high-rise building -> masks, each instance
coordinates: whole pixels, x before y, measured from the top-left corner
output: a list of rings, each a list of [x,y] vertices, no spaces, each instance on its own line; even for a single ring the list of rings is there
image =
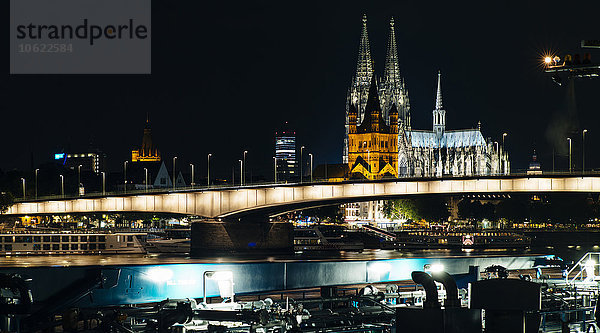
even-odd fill
[[[81,152],[72,152],[54,153],[54,161],[60,163],[65,167],[74,170],[80,169],[81,172],[91,172],[98,174],[105,170],[106,162],[106,154],[98,150],[88,151]]]
[[[529,164],[529,166],[527,170],[527,174],[542,174],[541,165],[539,161],[537,159],[537,154],[535,150],[534,149],[532,157],[532,161]]]
[[[153,144],[150,125],[149,121],[149,117],[147,116],[141,147],[136,149],[132,149],[132,155],[131,162],[157,162],[161,161],[161,156],[157,146]]]
[[[282,129],[275,132],[275,154],[277,169],[277,181],[287,181],[294,180],[299,177],[297,170],[298,164],[296,158],[296,133],[289,128],[288,122],[286,122]]]

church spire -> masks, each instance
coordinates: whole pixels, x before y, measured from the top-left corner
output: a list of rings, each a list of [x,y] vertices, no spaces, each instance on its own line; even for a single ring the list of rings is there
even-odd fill
[[[390,21],[390,29],[388,42],[387,47],[387,52],[384,72],[384,76],[386,81],[391,83],[392,82],[401,85],[401,80],[399,68],[399,64],[398,57],[395,34],[394,25],[394,21],[393,16]]]
[[[437,90],[436,100],[435,109],[437,110],[441,110],[442,108],[442,102],[441,83],[441,71],[438,71],[438,75]]]
[[[362,23],[363,23],[360,41],[356,75],[356,84],[362,86],[366,86],[367,90],[370,85],[371,78],[373,74],[373,65],[371,57],[369,39],[368,40],[367,21],[367,17],[365,13],[362,19]]]
[[[433,111],[433,130],[436,134],[438,141],[442,137],[445,131],[445,117],[446,113],[442,106],[441,82],[441,73],[439,70],[438,72],[437,91],[435,108]]]
[[[399,115],[398,121],[409,128],[409,108],[408,93],[405,87],[400,73],[399,64],[398,51],[395,34],[395,22],[393,16],[389,23],[389,33],[383,80],[380,95],[382,105],[383,117],[389,125],[389,116],[392,105],[396,105]]]

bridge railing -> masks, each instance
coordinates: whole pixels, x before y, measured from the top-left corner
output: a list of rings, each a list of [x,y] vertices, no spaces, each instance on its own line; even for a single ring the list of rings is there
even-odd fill
[[[357,179],[349,179],[342,181],[331,181],[327,179],[313,179],[313,181],[280,181],[276,182],[270,181],[256,182],[246,183],[242,185],[238,184],[222,184],[200,185],[176,187],[166,187],[156,188],[150,185],[146,188],[142,185],[138,184],[139,188],[114,191],[103,191],[87,192],[81,196],[75,193],[70,193],[62,195],[46,195],[35,198],[31,197],[17,197],[13,200],[17,203],[69,199],[89,199],[112,196],[154,194],[171,193],[178,193],[191,191],[237,189],[253,187],[291,185],[312,185],[350,182],[354,183],[385,182],[392,180],[405,181],[424,181],[454,179],[473,179],[530,177],[529,178],[561,176],[561,177],[568,176],[578,177],[587,176],[600,176],[600,171],[587,171],[584,173],[555,172],[539,174],[529,174],[525,172],[517,172],[509,174],[476,175],[470,176],[462,176],[445,175],[441,177],[412,177],[388,178],[379,180]]]

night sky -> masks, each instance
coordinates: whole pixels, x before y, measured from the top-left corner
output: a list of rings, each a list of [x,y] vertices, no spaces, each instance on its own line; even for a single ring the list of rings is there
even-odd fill
[[[243,151],[248,150],[248,171],[271,175],[275,131],[286,120],[297,130],[299,144],[315,154],[315,163],[341,163],[346,94],[356,67],[362,14],[367,13],[371,50],[377,76],[383,74],[390,16],[395,18],[400,69],[409,90],[413,129],[430,129],[434,102],[437,70],[441,70],[444,107],[447,112],[447,129],[473,128],[481,120],[483,135],[499,142],[503,132],[508,132],[506,143],[514,171],[527,168],[534,147],[538,150],[543,169],[551,170],[553,146],[563,155],[556,158],[556,168],[567,168],[567,140],[559,129],[567,112],[567,89],[554,84],[541,68],[541,55],[552,50],[558,54],[592,52],[592,61],[600,62],[600,50],[583,50],[579,48],[580,39],[600,39],[599,2],[485,1],[473,2],[431,1],[359,1],[297,2],[297,7],[285,1],[273,2],[153,1],[152,34],[152,75],[32,75],[10,76],[6,49],[5,72],[0,88],[2,119],[0,126],[1,170],[28,169],[32,152],[35,164],[49,161],[53,153],[63,150],[84,150],[92,142],[108,154],[110,168],[116,171],[141,142],[146,112],[150,114],[154,140],[168,165],[172,156],[178,156],[180,165],[197,164],[197,175],[205,174],[207,153],[213,153],[214,170],[229,178]],[[587,167],[600,168],[600,158],[597,153],[600,142],[600,79],[576,81],[575,92],[579,129],[586,128]],[[574,160],[580,168],[580,135],[574,139]],[[5,20],[10,11],[5,0]],[[4,33],[4,45],[8,45],[8,35]]]

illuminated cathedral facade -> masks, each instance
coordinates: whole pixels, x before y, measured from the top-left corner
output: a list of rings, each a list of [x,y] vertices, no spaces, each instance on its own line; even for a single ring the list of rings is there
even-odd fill
[[[389,177],[432,177],[507,174],[511,171],[507,152],[496,142],[484,138],[479,124],[477,128],[458,130],[446,130],[446,112],[442,105],[441,72],[437,76],[437,89],[434,108],[432,112],[432,128],[427,130],[416,130],[411,127],[410,104],[406,84],[400,74],[393,19],[390,22],[390,29],[383,77],[376,79],[368,37],[366,16],[363,16],[357,68],[347,95],[343,163],[348,165],[351,178],[362,177],[373,180]]]

